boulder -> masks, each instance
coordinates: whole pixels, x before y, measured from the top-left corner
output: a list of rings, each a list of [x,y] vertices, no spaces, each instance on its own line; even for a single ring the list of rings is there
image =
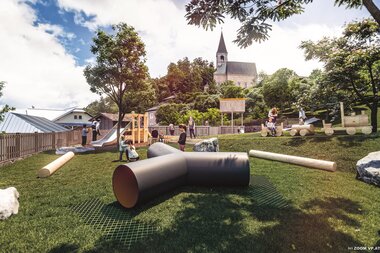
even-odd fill
[[[217,152],[219,151],[219,147],[218,140],[217,138],[209,138],[211,139],[206,139],[199,142],[194,145],[193,150],[197,152]]]
[[[380,151],[376,151],[378,152],[374,152],[370,153],[365,157],[359,160],[356,165],[357,171],[357,178],[365,182],[379,186],[380,186]]]

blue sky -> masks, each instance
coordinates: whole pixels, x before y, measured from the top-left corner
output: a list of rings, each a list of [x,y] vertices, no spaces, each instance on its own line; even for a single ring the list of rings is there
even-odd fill
[[[184,17],[185,13],[184,7],[188,0],[42,0],[0,0],[0,28],[2,32],[0,43],[0,79],[7,82],[0,104],[6,103],[21,109],[32,106],[43,108],[63,108],[71,106],[85,106],[97,98],[95,94],[91,93],[83,75],[83,67],[95,60],[89,49],[96,29],[102,29],[109,32],[112,24],[124,22],[135,27],[145,44],[147,53],[147,64],[151,77],[165,76],[168,64],[187,56],[191,59],[198,57],[214,62],[215,55],[222,27],[230,60],[237,61],[255,62],[259,71],[264,71],[270,74],[283,66],[294,70],[300,75],[307,75],[314,69],[323,66],[319,63],[314,61],[305,62],[302,51],[298,47],[302,40],[317,40],[325,36],[338,36],[344,23],[369,16],[367,10],[347,10],[343,7],[333,7],[333,0],[317,0],[307,6],[304,14],[295,16],[283,22],[274,24],[270,40],[260,44],[254,43],[250,48],[240,49],[232,42],[240,25],[237,21],[227,18],[224,24],[209,32],[193,26],[188,26]]]

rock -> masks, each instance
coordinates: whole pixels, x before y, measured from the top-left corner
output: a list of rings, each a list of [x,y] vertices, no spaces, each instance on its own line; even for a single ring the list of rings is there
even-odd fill
[[[209,138],[211,139],[206,139],[199,142],[194,145],[193,150],[197,152],[217,152],[219,151],[219,147],[218,140],[217,138]]]
[[[358,175],[357,178],[365,182],[379,186],[380,186],[380,151],[376,151],[378,152],[374,152],[370,153],[365,157],[359,160],[356,165]]]

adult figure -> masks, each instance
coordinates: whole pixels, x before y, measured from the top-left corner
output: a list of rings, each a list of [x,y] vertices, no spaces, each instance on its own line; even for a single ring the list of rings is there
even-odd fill
[[[84,123],[81,134],[82,136],[82,146],[85,146],[87,142],[87,135],[88,131],[85,124]]]
[[[96,141],[97,137],[97,133],[96,128],[97,121],[95,120],[94,120],[91,125],[92,133],[92,141]]]
[[[196,137],[195,134],[195,123],[194,119],[190,116],[188,124],[190,134],[190,138],[194,138]]]
[[[100,131],[100,124],[101,120],[99,119],[97,119],[95,127],[96,127],[96,131],[99,136],[101,136]]]
[[[299,124],[302,125],[303,125],[307,117],[306,116],[305,112],[302,107],[299,107]]]
[[[186,137],[186,126],[182,124],[180,125],[179,126],[180,134],[178,142],[179,146],[179,148],[181,151],[185,151]]]
[[[277,115],[278,117],[278,112],[276,107],[272,107],[274,108],[271,108],[268,114],[268,119],[271,118],[272,118],[272,122],[275,123],[276,123]]]
[[[175,131],[174,124],[170,123],[172,124],[169,124],[169,132],[171,136],[173,136]]]

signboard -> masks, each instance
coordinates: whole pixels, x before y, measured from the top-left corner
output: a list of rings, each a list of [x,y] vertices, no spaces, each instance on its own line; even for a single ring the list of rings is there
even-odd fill
[[[241,113],[245,112],[245,98],[220,98],[220,112],[225,113],[231,113],[235,112],[237,113]]]

